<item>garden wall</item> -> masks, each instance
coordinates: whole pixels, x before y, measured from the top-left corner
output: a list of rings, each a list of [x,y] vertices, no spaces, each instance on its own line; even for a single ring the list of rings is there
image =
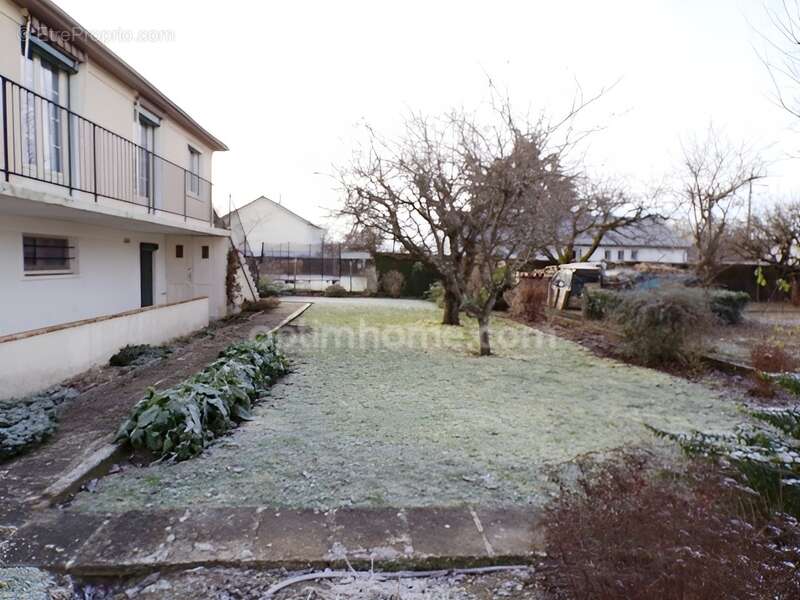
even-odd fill
[[[23,396],[46,388],[105,362],[122,347],[129,344],[161,344],[171,339],[185,335],[207,326],[209,321],[208,299],[204,297],[176,303],[139,309],[11,335],[0,338],[0,399]]]

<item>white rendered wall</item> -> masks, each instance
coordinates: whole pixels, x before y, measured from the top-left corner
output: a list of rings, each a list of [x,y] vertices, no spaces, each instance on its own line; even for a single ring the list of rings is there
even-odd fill
[[[257,255],[261,252],[262,241],[268,249],[273,248],[279,244],[293,246],[299,249],[304,246],[313,245],[317,246],[316,251],[319,252],[319,246],[323,241],[325,232],[292,214],[282,207],[267,199],[259,199],[241,208],[238,212],[239,219],[234,216],[232,220],[232,235],[237,247],[242,248],[243,234],[246,238],[252,252]],[[240,218],[242,227],[238,227]]]
[[[154,304],[167,303],[164,251],[166,237],[162,234],[144,233],[58,220],[0,215],[0,336],[139,308],[141,304],[140,281],[140,242],[159,244],[159,250],[154,253]],[[23,234],[36,234],[68,237],[75,246],[76,266],[74,274],[30,277],[25,277],[23,269]]]
[[[160,344],[207,326],[209,310],[207,298],[200,298],[192,301],[160,307],[142,309],[131,314],[104,319],[69,327],[46,333],[36,334],[0,343],[0,398],[18,397],[39,391],[105,362],[122,347],[128,344]]]
[[[687,251],[683,248],[627,247],[609,246],[601,245],[594,252],[588,262],[599,262],[605,260],[605,250],[612,252],[608,262],[644,262],[678,264],[683,264],[687,262]],[[618,260],[618,252],[624,249],[625,256],[624,260]],[[630,256],[633,249],[637,250],[637,257],[635,260]],[[584,252],[588,252],[588,247],[577,247],[576,251],[579,249]]]

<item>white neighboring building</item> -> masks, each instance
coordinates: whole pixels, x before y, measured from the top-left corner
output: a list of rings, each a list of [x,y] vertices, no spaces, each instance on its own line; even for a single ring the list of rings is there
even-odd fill
[[[260,197],[231,212],[223,218],[224,222],[230,225],[231,235],[235,245],[248,256],[257,256],[266,255],[311,256],[318,252],[325,239],[326,231],[277,202],[265,196]]]
[[[655,218],[605,234],[601,243],[588,260],[588,262],[629,263],[658,263],[678,265],[688,264],[691,244],[679,236],[662,220]],[[591,247],[591,238],[588,234],[578,237],[575,249],[575,261],[582,260]]]
[[[376,278],[372,257],[370,252],[343,248],[341,244],[326,241],[326,230],[302,217],[285,206],[265,196],[261,196],[224,216],[223,221],[230,225],[232,241],[249,258],[252,265],[258,268],[259,275],[296,290],[323,291],[330,285],[336,283],[342,285],[348,292],[364,292]]]
[[[20,395],[47,386],[102,361],[126,343],[159,343],[190,332],[227,313],[225,274],[230,233],[216,221],[211,201],[211,153],[228,149],[126,63],[82,29],[80,25],[49,0],[0,0],[0,66],[3,126],[0,155],[0,397]]]

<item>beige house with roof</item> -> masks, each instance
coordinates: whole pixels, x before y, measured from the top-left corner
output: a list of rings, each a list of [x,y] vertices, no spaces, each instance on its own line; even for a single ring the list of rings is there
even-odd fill
[[[102,361],[124,344],[161,342],[199,328],[228,311],[224,280],[230,236],[212,208],[212,154],[227,147],[49,0],[0,0],[0,70],[2,127],[0,145],[0,395],[18,395],[45,386]]]

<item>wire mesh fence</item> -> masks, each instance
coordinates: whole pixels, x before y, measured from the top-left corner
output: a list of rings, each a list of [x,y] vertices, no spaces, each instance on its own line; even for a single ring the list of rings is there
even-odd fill
[[[349,291],[360,292],[367,289],[370,270],[375,271],[369,252],[348,250],[340,243],[306,244],[262,244],[256,247],[248,246],[247,259],[260,280],[266,279],[300,290],[310,290],[323,291],[328,285],[339,284]]]

